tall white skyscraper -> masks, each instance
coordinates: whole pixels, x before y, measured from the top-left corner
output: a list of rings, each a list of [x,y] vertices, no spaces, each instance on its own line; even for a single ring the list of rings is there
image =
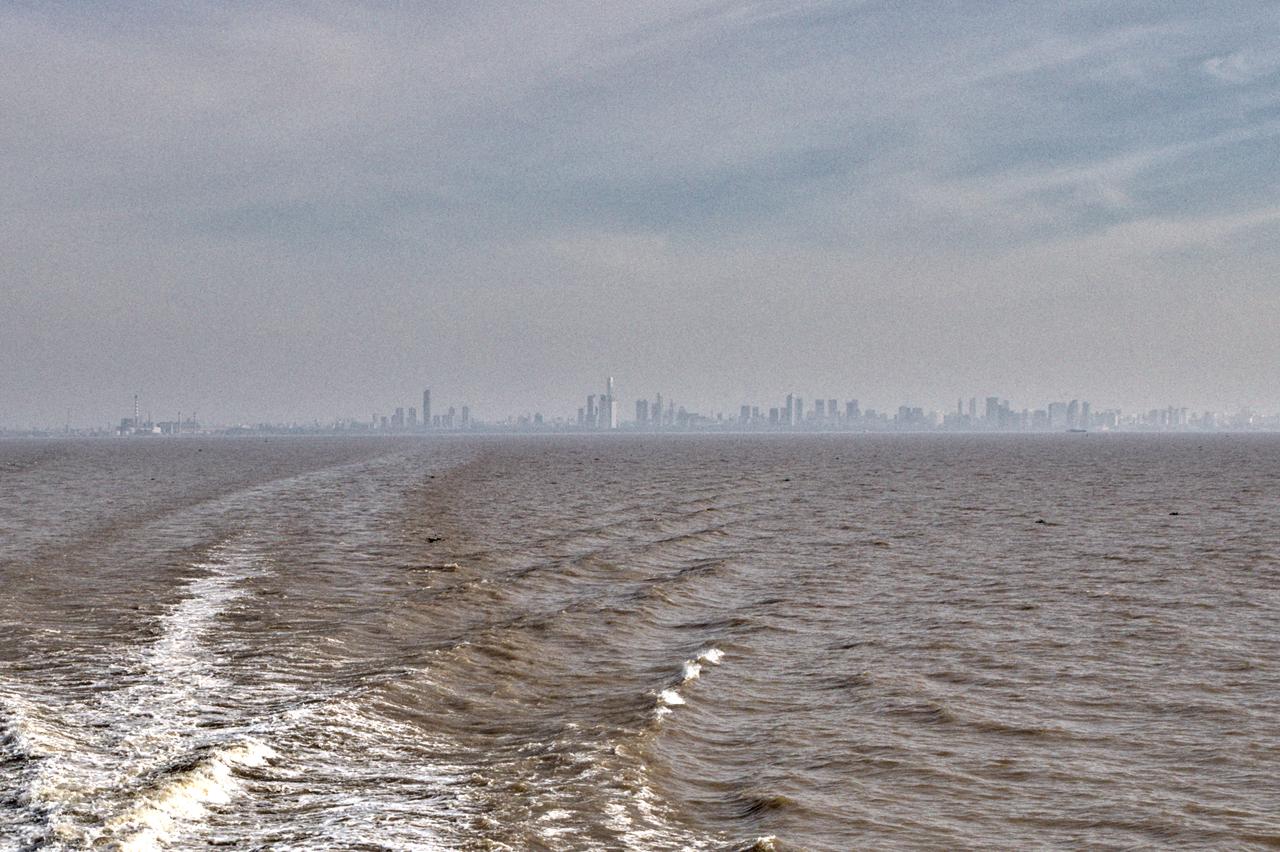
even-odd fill
[[[605,429],[617,429],[619,424],[619,402],[615,399],[613,377],[609,376],[607,380],[606,393],[602,402],[602,411],[601,422]]]

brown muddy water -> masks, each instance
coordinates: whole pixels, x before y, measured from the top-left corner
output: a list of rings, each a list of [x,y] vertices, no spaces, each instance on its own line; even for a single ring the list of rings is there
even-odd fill
[[[1260,436],[1073,436],[890,436],[139,440],[0,443],[0,849],[560,849],[1277,848],[1280,835],[1280,438]]]

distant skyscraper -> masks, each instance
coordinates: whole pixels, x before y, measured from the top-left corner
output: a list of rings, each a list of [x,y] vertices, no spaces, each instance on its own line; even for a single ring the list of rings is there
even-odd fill
[[[785,407],[783,410],[783,421],[784,425],[789,425],[795,422],[794,403],[794,399],[792,394],[787,394]]]
[[[827,404],[827,416],[833,420],[837,419],[839,415],[837,399],[828,399]]]
[[[649,404],[648,400],[642,399],[638,399],[635,403],[635,419],[637,424],[642,425],[648,424],[649,416]]]
[[[609,376],[607,380],[606,391],[602,404],[602,427],[609,429],[617,429],[619,424],[619,404],[615,397],[613,376]]]
[[[588,394],[586,402],[586,424],[587,428],[597,428],[599,424],[599,419],[596,407],[596,398],[594,394]]]
[[[999,416],[1000,402],[998,397],[987,397],[986,402],[985,420],[990,426],[995,427],[999,425]]]
[[[820,420],[825,419],[826,413],[826,407],[825,400],[821,399],[816,399],[814,405],[814,413],[815,419]]]
[[[407,417],[407,426],[412,429],[417,427],[417,409],[414,407],[409,407]]]
[[[431,394],[429,389],[424,389],[422,396],[422,406],[421,410],[422,416],[422,422],[424,427],[428,426],[432,423],[431,402]]]
[[[461,409],[461,426],[466,427],[470,425],[470,411],[469,406],[464,405]]]

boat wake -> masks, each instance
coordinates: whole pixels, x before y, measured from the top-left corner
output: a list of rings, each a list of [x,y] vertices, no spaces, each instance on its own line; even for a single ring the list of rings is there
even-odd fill
[[[105,827],[107,835],[115,838],[118,849],[131,852],[164,848],[185,827],[199,822],[206,816],[210,805],[227,805],[242,786],[234,771],[238,767],[259,767],[278,757],[274,749],[258,741],[249,741],[212,750],[188,768],[176,771],[160,781],[153,789],[140,795],[128,809],[108,821]]]
[[[243,581],[263,571],[257,558],[244,549],[225,544],[213,549],[208,560],[191,566],[202,573],[186,582],[182,599],[156,621],[157,639],[146,646],[123,649],[88,701],[60,703],[25,698],[19,683],[0,680],[0,757],[10,768],[16,788],[0,826],[19,841],[19,849],[74,849],[103,846],[134,850],[164,848],[201,821],[210,805],[226,805],[241,787],[235,773],[239,767],[260,766],[276,756],[271,747],[238,728],[220,726],[208,717],[207,708],[230,687],[218,673],[218,658],[207,637],[229,605],[244,593]]]

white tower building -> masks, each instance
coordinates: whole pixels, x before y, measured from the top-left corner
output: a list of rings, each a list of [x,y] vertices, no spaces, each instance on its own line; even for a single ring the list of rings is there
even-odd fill
[[[607,386],[602,408],[603,408],[602,417],[603,425],[609,429],[617,429],[619,425],[619,403],[614,394],[614,379],[610,375],[607,380]]]

